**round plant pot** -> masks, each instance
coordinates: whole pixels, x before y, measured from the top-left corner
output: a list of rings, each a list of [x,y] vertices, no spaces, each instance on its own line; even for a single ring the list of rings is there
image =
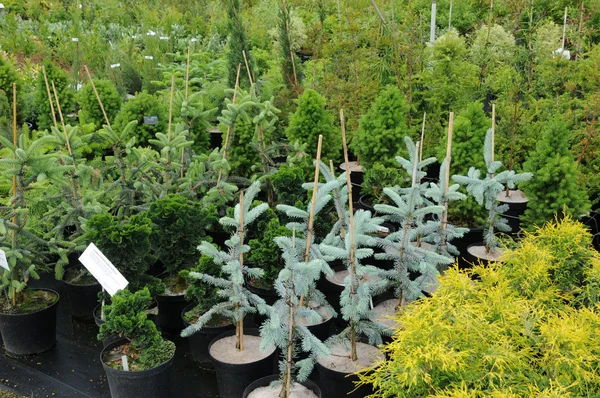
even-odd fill
[[[363,385],[357,388],[355,384],[360,379],[354,374],[354,371],[350,372],[339,371],[328,368],[318,361],[315,364],[319,375],[319,379],[318,383],[321,390],[322,396],[329,398],[339,398],[352,397],[361,398],[374,393],[370,385]],[[357,343],[361,345],[365,343]]]
[[[372,198],[370,195],[361,195],[358,202],[359,206],[357,206],[361,209],[371,211],[372,215],[375,211]]]
[[[356,161],[350,161],[349,164],[351,171],[350,178],[352,186],[352,199],[354,203],[358,203],[360,199],[361,195],[361,187],[364,180],[364,174],[363,169],[361,165],[357,165]],[[346,166],[344,162],[339,166],[342,171],[346,171]]]
[[[27,355],[38,354],[52,349],[56,344],[56,330],[58,302],[60,298],[59,294],[55,291],[50,289],[30,289],[33,290],[42,290],[53,293],[57,298],[55,302],[46,308],[34,312],[23,314],[6,314],[0,313],[0,330],[6,351],[14,355]]]
[[[210,135],[210,149],[220,148],[222,146],[223,134],[220,130],[216,129],[212,129],[207,131]]]
[[[485,253],[485,246],[483,242],[479,242],[471,245],[467,249],[467,253],[464,259],[471,264],[478,264],[480,261],[484,266],[494,261],[501,261],[500,257],[488,256]]]
[[[470,228],[462,237],[453,239],[450,243],[456,247],[460,254],[458,257],[458,264],[460,269],[465,269],[470,268],[470,263],[465,259],[468,255],[467,249],[470,245],[475,244],[482,241],[483,236],[483,229],[479,228]]]
[[[242,398],[247,398],[250,393],[259,388],[270,386],[271,382],[275,381],[279,379],[278,375],[270,375],[257,380],[251,383],[244,391]],[[321,390],[313,381],[308,380],[300,384],[308,389],[314,393],[317,398],[321,398]],[[278,386],[276,388],[278,392],[282,387]]]
[[[93,310],[98,301],[98,294],[101,290],[100,284],[96,282],[95,284],[85,285],[73,284],[66,281],[66,277],[69,273],[82,268],[77,265],[66,269],[62,281],[66,291],[71,307],[71,312],[72,318],[85,323],[94,323]]]
[[[263,358],[253,362],[243,363],[230,363],[224,362],[214,357],[211,351],[212,346],[218,341],[229,336],[235,336],[235,330],[230,330],[220,335],[211,341],[208,349],[210,358],[216,372],[218,389],[220,398],[238,398],[243,396],[244,390],[253,382],[263,377],[271,375],[275,370],[275,360],[276,349],[269,355]],[[260,336],[258,329],[244,329],[244,335],[249,336]]]
[[[174,360],[174,355],[167,361],[151,369],[140,371],[125,371],[112,368],[105,364],[103,359],[105,354],[115,347],[127,343],[128,339],[120,339],[105,347],[100,354],[100,360],[105,371],[111,395],[112,398],[128,398],[133,397],[156,398],[167,398],[171,396],[169,392],[169,373]]]
[[[214,369],[208,352],[208,347],[212,340],[226,331],[235,329],[233,324],[228,325],[212,327],[205,326],[197,332],[187,338],[188,339],[190,350],[193,360],[201,365],[201,367],[209,369]],[[184,308],[181,314],[184,326],[184,327],[188,327],[190,324],[184,320],[184,314],[194,308],[194,304],[190,304]]]
[[[321,341],[327,340],[331,335],[330,331],[334,320],[334,317],[330,314],[329,318],[322,322],[317,324],[307,326],[307,329],[316,337]]]
[[[157,318],[157,325],[161,330],[174,333],[179,332],[183,329],[184,325],[181,315],[183,310],[189,303],[185,298],[184,294],[179,295],[169,296],[157,295],[156,300],[158,303],[159,312]]]
[[[504,190],[497,195],[497,199],[501,204],[505,204],[509,207],[507,211],[501,216],[506,219],[513,235],[517,233],[520,229],[520,218],[524,213],[527,208],[528,200],[522,191],[518,190],[510,190],[508,199]]]
[[[245,284],[247,289],[251,292],[262,298],[270,306],[274,304],[279,298],[278,294],[274,289],[270,289],[259,287],[254,285],[252,280],[246,279]]]

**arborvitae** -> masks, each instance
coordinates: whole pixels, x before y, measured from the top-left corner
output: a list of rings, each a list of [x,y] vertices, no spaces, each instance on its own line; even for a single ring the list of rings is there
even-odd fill
[[[227,0],[228,27],[229,33],[229,51],[227,54],[227,58],[229,66],[229,72],[228,79],[230,87],[235,87],[238,67],[241,64],[240,78],[240,86],[250,87],[248,75],[245,68],[246,62],[242,53],[245,51],[246,57],[251,74],[253,75],[253,63],[249,53],[251,49],[249,40],[246,38],[246,34],[242,22],[240,0]]]
[[[380,92],[368,111],[360,120],[359,127],[352,139],[351,147],[355,153],[360,156],[361,164],[364,164],[367,168],[377,162],[381,163],[387,166],[393,165],[395,156],[403,149],[402,140],[409,132],[407,125],[407,119],[408,105],[405,97],[397,86],[389,86]]]
[[[89,123],[93,123],[96,130],[105,124],[106,122],[98,101],[93,89],[92,84],[88,82],[78,94],[77,98],[81,109],[79,113],[79,121],[84,124]],[[109,121],[113,122],[122,105],[122,98],[113,83],[109,80],[98,80],[94,79],[94,83],[100,97]]]
[[[533,229],[534,225],[540,226],[556,217],[560,218],[564,215],[570,215],[577,218],[589,211],[590,203],[585,189],[578,181],[578,172],[576,163],[569,149],[569,136],[570,132],[565,122],[557,117],[547,123],[534,151],[524,165],[524,170],[534,174],[534,178],[521,186],[529,200],[527,209],[521,219],[526,229]]]
[[[221,266],[222,277],[215,277],[210,275],[191,272],[189,276],[220,288],[220,296],[226,299],[213,307],[198,318],[196,322],[182,331],[182,336],[187,337],[197,332],[212,319],[213,315],[221,315],[236,323],[236,348],[243,349],[243,321],[246,314],[259,312],[264,315],[268,309],[263,299],[246,289],[244,282],[246,278],[261,278],[263,274],[262,270],[243,265],[243,257],[251,248],[243,242],[248,226],[269,208],[266,202],[251,208],[255,197],[260,189],[260,182],[255,182],[246,191],[246,195],[240,195],[240,203],[236,205],[233,217],[222,217],[219,222],[224,226],[235,228],[230,239],[226,241],[227,251],[221,251],[205,240],[198,248],[201,253],[210,257]]]
[[[122,130],[132,121],[137,121],[137,125],[133,127],[131,132],[137,139],[138,145],[145,146],[148,142],[148,140],[154,138],[157,132],[166,132],[168,121],[168,110],[162,102],[155,96],[145,91],[137,93],[135,97],[124,103],[116,118],[112,127],[116,130]],[[158,119],[157,123],[153,125],[145,123],[144,117],[151,117],[155,115]]]
[[[475,198],[480,205],[483,204],[488,211],[488,219],[484,229],[484,237],[486,253],[495,253],[501,245],[495,235],[495,229],[504,232],[511,232],[506,219],[500,216],[510,208],[507,204],[500,205],[497,199],[499,193],[504,191],[507,187],[514,189],[517,184],[531,179],[532,173],[526,173],[516,174],[514,170],[506,170],[499,173],[495,174],[502,166],[502,162],[493,160],[493,142],[492,129],[489,129],[487,133],[484,148],[484,157],[487,168],[487,175],[482,180],[480,177],[481,171],[471,166],[468,176],[453,176],[453,180],[467,187],[467,191]]]
[[[313,158],[316,157],[317,144],[319,135],[323,135],[323,149],[322,147],[323,158],[332,159],[336,159],[339,154],[339,138],[335,133],[332,115],[325,109],[326,101],[320,94],[311,89],[306,89],[304,93],[298,98],[296,112],[290,116],[288,129],[286,130],[286,134],[290,142],[298,141],[303,144],[307,144],[307,154]]]

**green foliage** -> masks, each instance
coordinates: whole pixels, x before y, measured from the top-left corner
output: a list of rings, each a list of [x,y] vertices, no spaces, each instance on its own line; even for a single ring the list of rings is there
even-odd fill
[[[215,205],[206,205],[196,201],[192,201],[182,196],[175,194],[171,194],[152,202],[147,212],[148,217],[152,223],[152,232],[150,238],[152,255],[162,264],[167,275],[174,275],[184,269],[189,269],[198,262],[200,255],[196,248],[206,237],[206,233],[217,221],[217,209]]]
[[[251,254],[248,258],[248,262],[258,268],[264,270],[261,286],[264,285],[270,289],[284,265],[284,261],[279,252],[278,247],[275,241],[275,237],[287,237],[291,236],[291,232],[285,227],[281,225],[277,217],[273,217],[266,225],[266,228],[261,229],[259,237],[248,242]]]
[[[166,132],[168,121],[168,115],[164,104],[155,96],[145,91],[139,93],[133,98],[124,103],[115,120],[113,128],[116,130],[123,130],[130,121],[137,121],[137,125],[132,130],[131,134],[137,138],[137,143],[142,146],[146,145],[150,139],[153,139],[158,132]],[[156,125],[149,125],[144,123],[144,116],[150,117],[153,116],[158,116],[158,121]]]
[[[147,272],[151,263],[150,255],[151,243],[150,238],[152,231],[152,222],[146,214],[135,215],[126,220],[121,221],[108,213],[100,213],[91,217],[84,226],[85,232],[83,238],[86,242],[94,243],[122,274],[129,282],[131,290],[136,291],[143,288],[145,284],[153,279]]]
[[[582,302],[580,293],[597,285],[600,266],[600,257],[590,245],[591,237],[584,226],[566,218],[526,236],[515,249],[507,251],[503,262],[474,268],[478,280],[473,280],[465,273],[453,268],[440,278],[440,287],[432,297],[408,307],[397,315],[396,320],[403,327],[395,332],[393,342],[384,347],[388,359],[373,371],[360,376],[362,381],[372,384],[375,390],[373,397],[467,396],[471,397],[518,396],[590,396],[600,389],[600,377],[595,370],[596,358],[600,353],[600,344],[595,337],[600,318],[596,301]],[[568,282],[562,278],[572,272]]]
[[[453,131],[451,172],[454,174],[466,175],[471,167],[480,170],[485,170],[485,163],[482,150],[484,144],[486,132],[491,126],[491,122],[485,115],[481,103],[471,103],[455,117]],[[452,203],[449,208],[449,217],[456,224],[466,224],[470,226],[483,224],[485,219],[485,212],[483,208],[476,203],[474,199],[468,199],[466,200]],[[445,157],[447,134],[445,140],[440,143],[439,152],[441,157]]]
[[[360,158],[362,164],[368,168],[378,161],[387,166],[395,164],[394,160],[403,147],[402,142],[404,136],[409,135],[410,131],[407,126],[407,117],[408,107],[405,96],[396,86],[388,86],[381,91],[367,112],[360,120],[359,127],[352,139],[351,148]]]
[[[226,241],[227,252],[218,249],[210,243],[204,240],[198,248],[201,253],[213,259],[221,268],[221,276],[216,277],[212,275],[192,272],[189,276],[198,280],[212,285],[220,289],[219,296],[225,300],[215,305],[209,310],[203,313],[194,324],[190,325],[182,331],[182,336],[187,337],[197,332],[216,315],[220,315],[236,323],[236,330],[241,333],[239,327],[246,314],[258,312],[264,314],[267,310],[264,300],[246,289],[244,285],[245,278],[253,279],[262,277],[263,271],[259,269],[245,266],[239,261],[251,250],[248,245],[243,243],[246,228],[254,222],[269,207],[265,203],[252,207],[253,199],[260,189],[260,184],[256,182],[247,189],[242,208],[238,202],[232,217],[224,217],[220,219],[221,225],[236,228],[230,239]]]
[[[229,68],[229,78],[228,76],[229,87],[235,87],[238,68],[240,66],[239,82],[241,86],[250,86],[248,75],[245,67],[246,63],[243,56],[243,52],[245,52],[250,72],[253,75],[253,61],[252,63],[250,42],[246,37],[246,35],[242,21],[242,11],[239,0],[227,0],[228,29],[229,33],[229,50],[227,57]]]
[[[507,188],[515,189],[518,184],[529,180],[533,177],[533,173],[526,173],[516,174],[514,170],[506,170],[499,173],[495,174],[502,166],[502,162],[493,160],[493,144],[492,129],[489,129],[486,135],[484,150],[484,157],[487,168],[487,174],[485,178],[480,178],[480,170],[471,167],[467,177],[463,176],[453,176],[453,180],[467,187],[468,193],[474,197],[478,204],[483,205],[489,212],[487,223],[484,229],[484,237],[486,252],[497,252],[500,247],[500,243],[495,235],[495,229],[504,232],[510,232],[510,228],[506,219],[500,216],[510,208],[507,204],[500,205],[497,198],[500,192],[504,192]]]
[[[63,116],[65,116],[74,109],[74,92],[70,85],[70,81],[69,74],[64,70],[54,65],[50,59],[46,59],[42,64],[45,68],[53,103],[54,110],[57,120],[59,120],[58,109],[55,99],[52,84],[54,81]],[[39,113],[38,118],[38,127],[41,129],[48,129],[53,125],[53,121],[51,113],[51,109],[44,78],[43,73],[39,73],[37,78],[36,105]]]
[[[336,160],[339,155],[340,147],[338,144],[340,140],[333,124],[333,116],[325,109],[326,101],[319,93],[311,89],[307,89],[297,100],[297,108],[294,114],[290,116],[288,129],[286,130],[286,134],[290,142],[298,141],[303,144],[307,144],[306,152],[315,159],[318,143],[318,136],[323,134],[322,154],[322,158]]]
[[[0,57],[0,93],[3,93],[8,101],[7,113],[0,111],[0,119],[4,116],[8,118],[12,117],[13,97],[13,83],[17,83],[17,102],[18,108],[17,112],[19,112],[22,104],[19,103],[20,96],[22,96],[21,90],[22,86],[21,79],[11,63],[10,63],[2,57]]]
[[[78,94],[78,102],[81,109],[79,112],[79,119],[81,124],[93,123],[96,130],[106,123],[105,119],[93,89],[92,85],[88,81]],[[111,124],[122,106],[122,99],[116,88],[110,80],[98,80],[94,79],[94,83],[109,120]]]
[[[559,117],[546,123],[541,138],[538,142],[535,150],[524,164],[524,170],[534,174],[535,178],[521,186],[529,200],[527,210],[521,218],[524,225],[527,229],[532,229],[534,225],[541,225],[557,216],[570,215],[578,217],[590,210],[590,203],[584,188],[579,184],[577,174],[577,166],[569,149],[569,130],[564,122]]]
[[[305,176],[302,168],[294,166],[289,166],[284,164],[274,173],[269,176],[270,181],[272,185],[278,203],[294,206],[299,202],[304,202],[307,198],[307,194],[302,185],[305,181]]]
[[[191,272],[210,275],[214,277],[221,277],[221,267],[210,257],[206,255],[201,255],[197,264],[189,270],[182,270],[180,274],[188,284],[185,295],[186,300],[194,304],[194,309],[189,313],[190,318],[186,319],[189,322],[194,315],[199,316],[207,311],[215,305],[217,305],[221,300],[218,294],[219,288],[208,283],[199,280],[190,276]]]
[[[377,162],[367,169],[362,186],[361,192],[370,196],[375,203],[387,203],[387,198],[385,197],[384,190],[385,187],[397,187],[401,185],[403,179],[402,179],[401,175],[396,168],[389,167]]]
[[[111,298],[111,304],[103,306],[104,322],[100,327],[100,331],[98,335],[99,340],[116,336],[129,339],[130,343],[130,348],[128,355],[129,371],[141,371],[151,369],[171,359],[175,352],[175,344],[162,338],[154,323],[147,318],[146,312],[152,300],[149,289],[145,288],[134,293],[127,290],[120,291]],[[118,368],[122,370],[122,366],[120,363]]]

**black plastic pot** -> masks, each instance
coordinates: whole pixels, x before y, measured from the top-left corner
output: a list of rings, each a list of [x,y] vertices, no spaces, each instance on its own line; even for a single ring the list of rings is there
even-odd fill
[[[502,214],[502,217],[506,219],[513,235],[517,234],[520,229],[520,218],[524,213],[527,208],[528,202],[506,202],[502,200],[502,195],[498,199],[501,204],[507,204],[509,208],[506,212]]]
[[[279,379],[279,375],[270,375],[272,376],[267,376],[257,380],[250,384],[244,391],[242,398],[247,398],[250,393],[259,388],[269,386],[271,382],[275,381]],[[321,391],[319,387],[313,382],[308,380],[301,384],[310,390],[319,398],[321,398]]]
[[[490,260],[483,258],[477,256],[468,251],[469,248],[477,246],[484,246],[484,242],[477,242],[477,243],[469,245],[465,258],[465,260],[469,262],[471,264],[477,264],[480,262],[484,265],[490,264],[488,263],[492,260]]]
[[[331,335],[331,326],[333,323],[335,317],[331,316],[328,319],[320,323],[308,326],[307,325],[307,329],[316,337],[321,341],[327,340]]]
[[[156,301],[158,302],[159,312],[157,318],[157,325],[161,330],[169,332],[179,332],[183,329],[184,325],[181,315],[183,309],[190,303],[185,300],[185,296],[181,294],[182,295],[170,296],[156,295]]]
[[[154,368],[143,371],[125,371],[112,368],[105,364],[103,359],[105,353],[118,346],[127,343],[128,339],[119,339],[104,348],[100,355],[100,360],[105,371],[111,395],[112,398],[129,398],[133,397],[154,398],[167,398],[171,396],[169,392],[169,373],[174,360],[174,356],[167,361]]]
[[[72,318],[82,322],[90,323],[94,322],[93,311],[98,301],[98,294],[101,290],[101,285],[97,283],[90,285],[76,285],[65,281],[63,276],[63,284],[67,293],[69,301],[71,305],[71,312]],[[82,267],[76,265],[65,269],[65,276],[72,271]]]
[[[199,331],[188,337],[188,340],[190,348],[190,352],[194,361],[198,362],[202,367],[212,369],[213,367],[208,351],[209,344],[218,336],[229,330],[234,330],[234,324],[230,324],[228,325],[215,327],[205,326]],[[181,314],[185,328],[190,325],[183,318],[184,314],[189,311],[194,307],[194,304],[190,304],[184,308]]]
[[[235,330],[230,330],[216,337],[210,344],[208,349],[210,358],[216,372],[218,389],[220,398],[238,398],[242,396],[246,388],[253,382],[261,378],[273,374],[275,370],[275,362],[274,362],[276,351],[266,357],[255,362],[240,364],[234,364],[222,362],[210,355],[210,349],[215,342],[226,337],[235,335]],[[258,329],[244,329],[244,335],[260,336]]]
[[[483,235],[483,229],[479,228],[470,228],[462,237],[453,239],[451,243],[456,247],[460,254],[458,257],[458,264],[460,269],[470,268],[470,263],[466,259],[468,255],[468,251],[467,250],[470,245],[475,244],[482,241]]]
[[[360,199],[361,195],[361,187],[364,180],[364,171],[351,171],[350,178],[352,186],[352,199],[354,203],[358,203]],[[342,171],[345,171],[345,163],[343,163],[339,166]]]
[[[6,314],[0,313],[0,330],[6,351],[14,355],[27,355],[38,354],[52,349],[56,344],[56,327],[58,302],[60,298],[59,294],[55,291],[50,289],[30,289],[33,290],[42,290],[50,292],[56,295],[57,299],[54,303],[46,308],[31,313],[23,314]]]
[[[372,199],[370,195],[361,195],[358,202],[359,206],[357,206],[361,209],[371,211],[372,215],[375,211]]]
[[[317,361],[316,366],[319,376],[319,381],[318,383],[321,390],[322,396],[329,398],[342,398],[351,397],[362,398],[374,393],[370,385],[363,385],[358,388],[356,388],[355,382],[359,381],[359,377],[351,373],[340,372],[324,367]]]
[[[248,290],[253,293],[262,298],[268,305],[272,305],[280,298],[277,293],[274,289],[267,289],[259,287],[253,285],[250,280],[246,279],[245,285]]]
[[[223,144],[222,139],[223,141],[223,134],[220,130],[216,129],[211,129],[213,130],[208,130],[208,132],[210,136],[210,149],[221,148]]]

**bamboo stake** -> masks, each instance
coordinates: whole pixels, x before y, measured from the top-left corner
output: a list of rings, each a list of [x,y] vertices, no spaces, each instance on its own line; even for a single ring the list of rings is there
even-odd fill
[[[249,65],[246,54],[245,50],[242,50],[243,57],[244,59],[245,65],[247,72],[250,84],[252,86],[254,80],[250,70]]]
[[[494,161],[494,157],[495,137],[495,127],[496,115],[495,104],[496,103],[492,104],[492,118],[491,137],[492,141],[491,142],[491,161],[493,162]]]
[[[422,155],[424,138],[425,128],[426,116],[426,112],[424,112],[423,117],[422,128],[420,141],[419,158],[419,162],[423,161],[422,160]]]
[[[380,10],[376,4],[374,0],[371,0],[371,3],[375,9],[380,19],[381,23],[386,24],[387,24],[387,22],[382,14]]]
[[[453,6],[453,2],[454,1],[450,0],[449,11],[449,20],[448,27],[450,30],[451,26],[452,14]]]
[[[335,171],[333,163],[334,162],[330,159],[329,163],[332,176],[335,176]],[[340,229],[340,234],[343,240],[344,238],[345,240],[345,231],[342,223]],[[336,194],[336,200],[341,203],[341,199],[339,195],[339,192],[336,191],[335,196]],[[343,220],[342,221],[343,214],[338,214],[338,220],[339,220],[341,224]]]
[[[445,183],[445,191],[444,210],[442,214],[442,225],[443,229],[447,229],[448,209],[448,201],[447,196],[449,189],[450,171],[451,155],[452,139],[453,131],[454,113],[450,112],[448,128],[448,137],[446,157]]]
[[[13,83],[13,143],[15,147],[15,158],[16,160],[17,137],[17,87],[16,83]],[[18,225],[17,212],[18,195],[17,190],[17,175],[13,175],[13,193],[15,197],[14,203],[14,207],[13,224]],[[17,238],[16,234],[18,230],[14,229],[12,231],[12,249],[16,249]],[[17,296],[16,289],[13,289],[12,300],[12,305],[16,307],[17,301]]]
[[[320,165],[322,145],[322,135],[319,135],[316,159],[316,164],[314,177],[312,197],[311,202],[311,207],[308,222],[307,241],[305,253],[305,262],[308,263],[309,259],[310,247],[312,239],[312,233],[314,218],[314,214],[316,203],[317,194],[320,169]]]
[[[562,51],[564,52],[565,47],[566,29],[567,20],[568,12],[568,7],[565,7],[564,19],[563,26],[562,45]]]
[[[174,75],[173,75],[171,80],[170,101],[169,111],[168,130],[168,137],[169,143],[171,138],[172,122],[173,105],[174,87],[175,84],[174,79]]]
[[[55,129],[59,127],[58,126],[54,109],[53,101],[45,69],[45,68],[42,64],[42,70],[48,97],[51,110],[51,113]]]
[[[190,57],[190,47],[188,44],[188,49],[186,65],[185,91],[185,99],[187,102],[188,98],[189,80]],[[183,178],[184,176],[184,149],[186,149],[182,147],[181,150],[181,159],[180,163],[181,163],[180,177]]]
[[[236,84],[235,84],[233,97],[232,101],[232,105],[235,105],[239,83],[241,64],[238,64],[236,80]],[[224,148],[223,159],[227,159],[228,148],[229,142],[229,138],[231,131],[231,126],[228,126],[228,127],[225,139]],[[217,187],[218,185],[219,187],[222,176],[222,168],[221,170],[220,168],[217,183]],[[235,121],[232,122],[235,123]]]
[[[293,359],[293,333],[295,325],[294,306],[292,299],[295,295],[294,274],[294,268],[291,271],[291,278],[287,281],[286,286],[287,304],[289,307],[288,339],[286,363],[286,371],[285,378],[282,389],[279,396],[282,398],[286,398],[290,397],[291,383],[291,367]],[[295,250],[295,229],[293,228],[292,245]]]
[[[240,229],[240,246],[244,245],[243,244],[244,236],[244,191],[240,191],[240,200],[239,204],[240,208],[239,212],[240,216],[239,231]],[[244,326],[242,318],[238,323],[236,328],[236,332],[237,338],[236,348],[242,351],[244,350],[243,331]],[[240,267],[243,274],[243,254],[240,249],[239,258]]]
[[[91,76],[88,68],[87,65],[84,65],[85,70],[89,80],[91,84],[97,100],[98,102],[106,122],[110,129],[111,125],[109,119],[105,111],[105,109],[102,102],[98,92]]]
[[[356,276],[356,272],[354,254],[355,241],[353,208],[352,197],[352,187],[350,177],[351,172],[349,166],[344,114],[342,109],[340,109],[340,116],[344,157],[346,168],[346,180],[348,188],[349,210],[349,222],[350,244],[350,294],[355,295],[354,279],[356,281],[358,289],[360,282]],[[351,360],[355,362],[358,358],[356,345],[357,343],[355,327],[351,321]]]

